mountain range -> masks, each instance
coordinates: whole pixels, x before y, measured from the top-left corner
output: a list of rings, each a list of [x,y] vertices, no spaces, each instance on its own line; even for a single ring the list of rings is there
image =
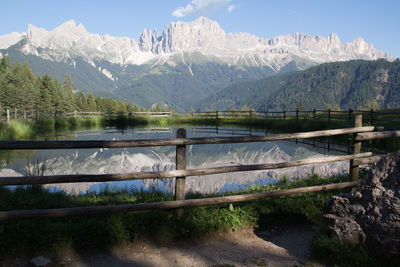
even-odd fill
[[[325,63],[311,67],[305,70],[291,72],[262,79],[234,84],[213,94],[199,102],[195,107],[198,110],[227,110],[234,106],[236,109],[247,106],[258,111],[273,110],[295,110],[300,103],[305,110],[318,109],[324,109],[328,106],[344,109],[374,109],[396,107],[400,107],[400,63],[398,59],[392,62],[381,59],[373,61],[359,60]]]
[[[392,61],[392,56],[376,49],[361,38],[347,43],[341,43],[338,36],[333,33],[327,37],[315,36],[299,33],[269,38],[258,37],[247,33],[226,33],[216,21],[201,17],[192,22],[173,22],[166,26],[162,33],[145,29],[137,39],[126,37],[114,37],[107,34],[102,36],[88,32],[82,24],[77,25],[73,20],[69,21],[50,31],[30,25],[25,33],[12,33],[0,37],[0,56],[9,55],[12,61],[27,61],[35,74],[51,73],[57,79],[63,80],[66,74],[70,74],[74,82],[74,89],[131,102],[143,107],[155,104],[168,105],[179,111],[184,111],[231,85],[235,83],[261,79],[295,70],[302,70],[311,66],[327,62],[346,61],[354,59],[376,60],[381,58]]]

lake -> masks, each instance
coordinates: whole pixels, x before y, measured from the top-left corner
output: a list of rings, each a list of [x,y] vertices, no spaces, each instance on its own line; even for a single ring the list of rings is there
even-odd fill
[[[141,171],[158,171],[175,169],[175,146],[167,147],[134,148],[112,149],[81,149],[22,151],[2,152],[1,157],[14,159],[6,163],[4,159],[1,164],[0,176],[12,176],[32,174],[46,175],[67,174],[94,174],[123,173]],[[189,169],[246,164],[255,164],[279,162],[326,156],[347,154],[348,148],[344,146],[332,144],[325,141],[299,140],[282,141],[212,145],[199,145],[187,146],[187,168]],[[323,164],[272,170],[232,173],[202,176],[186,177],[186,191],[202,193],[223,193],[234,190],[241,190],[253,184],[269,184],[274,183],[283,177],[291,179],[300,179],[314,173],[325,176],[348,173],[348,162],[336,162]],[[177,128],[186,128],[188,138],[195,137],[267,135],[272,133],[267,131],[233,127],[187,127],[139,128],[130,128],[123,130],[109,128],[93,131],[79,131],[57,136],[58,140],[114,140],[176,138]],[[174,193],[174,178],[102,183],[82,183],[47,185],[52,190],[56,191],[61,190],[71,194],[88,193],[97,193],[104,190],[129,190],[133,192],[144,190],[159,190],[169,193]]]

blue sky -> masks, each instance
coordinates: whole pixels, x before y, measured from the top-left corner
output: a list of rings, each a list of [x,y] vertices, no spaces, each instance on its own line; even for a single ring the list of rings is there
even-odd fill
[[[0,5],[1,14],[0,19],[0,35],[12,32],[25,32],[28,24],[51,30],[64,22],[73,19],[78,23],[82,23],[89,32],[117,36],[137,37],[144,28],[155,29],[161,32],[168,23],[179,20],[186,21],[191,21],[202,15],[217,21],[226,32],[248,32],[258,36],[268,38],[279,35],[290,34],[296,32],[327,36],[333,31],[337,34],[342,42],[351,41],[360,36],[380,50],[390,53],[396,58],[400,58],[400,0],[263,0],[107,0],[1,0]]]

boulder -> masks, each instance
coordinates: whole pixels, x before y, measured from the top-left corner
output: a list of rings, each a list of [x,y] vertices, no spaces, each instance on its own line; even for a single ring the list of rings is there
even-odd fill
[[[400,152],[387,155],[372,168],[368,172],[365,177],[360,183],[354,192],[335,196],[325,202],[324,209],[324,225],[340,240],[349,242],[353,244],[363,243],[372,251],[383,254],[400,256]]]

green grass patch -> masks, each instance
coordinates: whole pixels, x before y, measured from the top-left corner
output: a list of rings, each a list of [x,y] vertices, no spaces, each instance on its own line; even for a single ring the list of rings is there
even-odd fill
[[[34,131],[31,124],[24,121],[18,120],[11,121],[9,124],[3,125],[0,129],[1,129],[0,134],[0,140],[19,140],[28,139],[32,137],[34,135]]]
[[[323,201],[336,192],[329,191],[317,193],[299,195],[241,203],[235,203],[224,205],[186,208],[182,219],[177,219],[174,210],[160,210],[126,213],[114,215],[82,216],[51,219],[34,219],[5,221],[0,223],[0,255],[5,255],[22,251],[28,251],[33,253],[45,250],[49,251],[61,248],[73,248],[98,247],[109,248],[129,242],[134,242],[139,236],[146,236],[163,241],[203,236],[205,233],[237,230],[246,227],[260,228],[267,227],[272,224],[287,222],[295,223],[300,222],[312,223],[321,221]],[[51,193],[47,190],[40,190],[29,188],[17,188],[14,192],[4,188],[0,188],[0,210],[22,210],[111,205],[155,202],[173,200],[173,196],[156,191],[146,192],[140,192],[129,190],[118,192],[105,191],[99,194],[69,195],[62,193]],[[263,192],[308,185],[329,183],[341,181],[344,177],[337,177],[325,179],[313,176],[304,181],[296,181],[292,183],[285,181],[272,186],[254,186],[241,193]],[[210,197],[201,195],[191,195],[187,198],[204,197]]]
[[[94,130],[104,128],[104,119],[101,117],[79,118],[44,118],[46,117],[34,121],[28,120],[14,120],[7,124],[0,125],[0,140],[31,140],[39,138],[54,139],[65,133],[76,130],[85,130],[89,129]]]
[[[208,233],[236,231],[243,228],[264,229],[285,224],[320,224],[322,220],[322,210],[324,201],[337,194],[350,191],[349,189],[335,190],[285,196],[241,203],[185,208],[183,218],[177,219],[175,210],[158,210],[126,213],[111,215],[82,216],[59,218],[15,220],[0,222],[0,258],[7,257],[23,252],[29,256],[46,251],[58,254],[64,249],[100,248],[107,249],[133,242],[142,236],[163,242],[186,238],[199,238]],[[0,187],[0,210],[22,210],[111,205],[157,202],[173,200],[173,196],[155,190],[151,191],[123,190],[116,192],[107,187],[99,194],[69,195],[61,192],[54,193],[29,187],[18,187],[14,192]],[[399,262],[393,259],[375,255],[361,245],[353,246],[337,240],[322,229],[313,239],[311,250],[313,256],[328,264],[343,266],[396,266]],[[276,184],[267,186],[255,185],[241,192],[230,192],[226,195],[255,193],[300,187],[342,182],[347,181],[347,177],[342,176],[325,178],[312,174],[308,178],[290,182],[286,178]],[[189,194],[185,198],[200,198],[218,196],[218,194],[207,195]]]

